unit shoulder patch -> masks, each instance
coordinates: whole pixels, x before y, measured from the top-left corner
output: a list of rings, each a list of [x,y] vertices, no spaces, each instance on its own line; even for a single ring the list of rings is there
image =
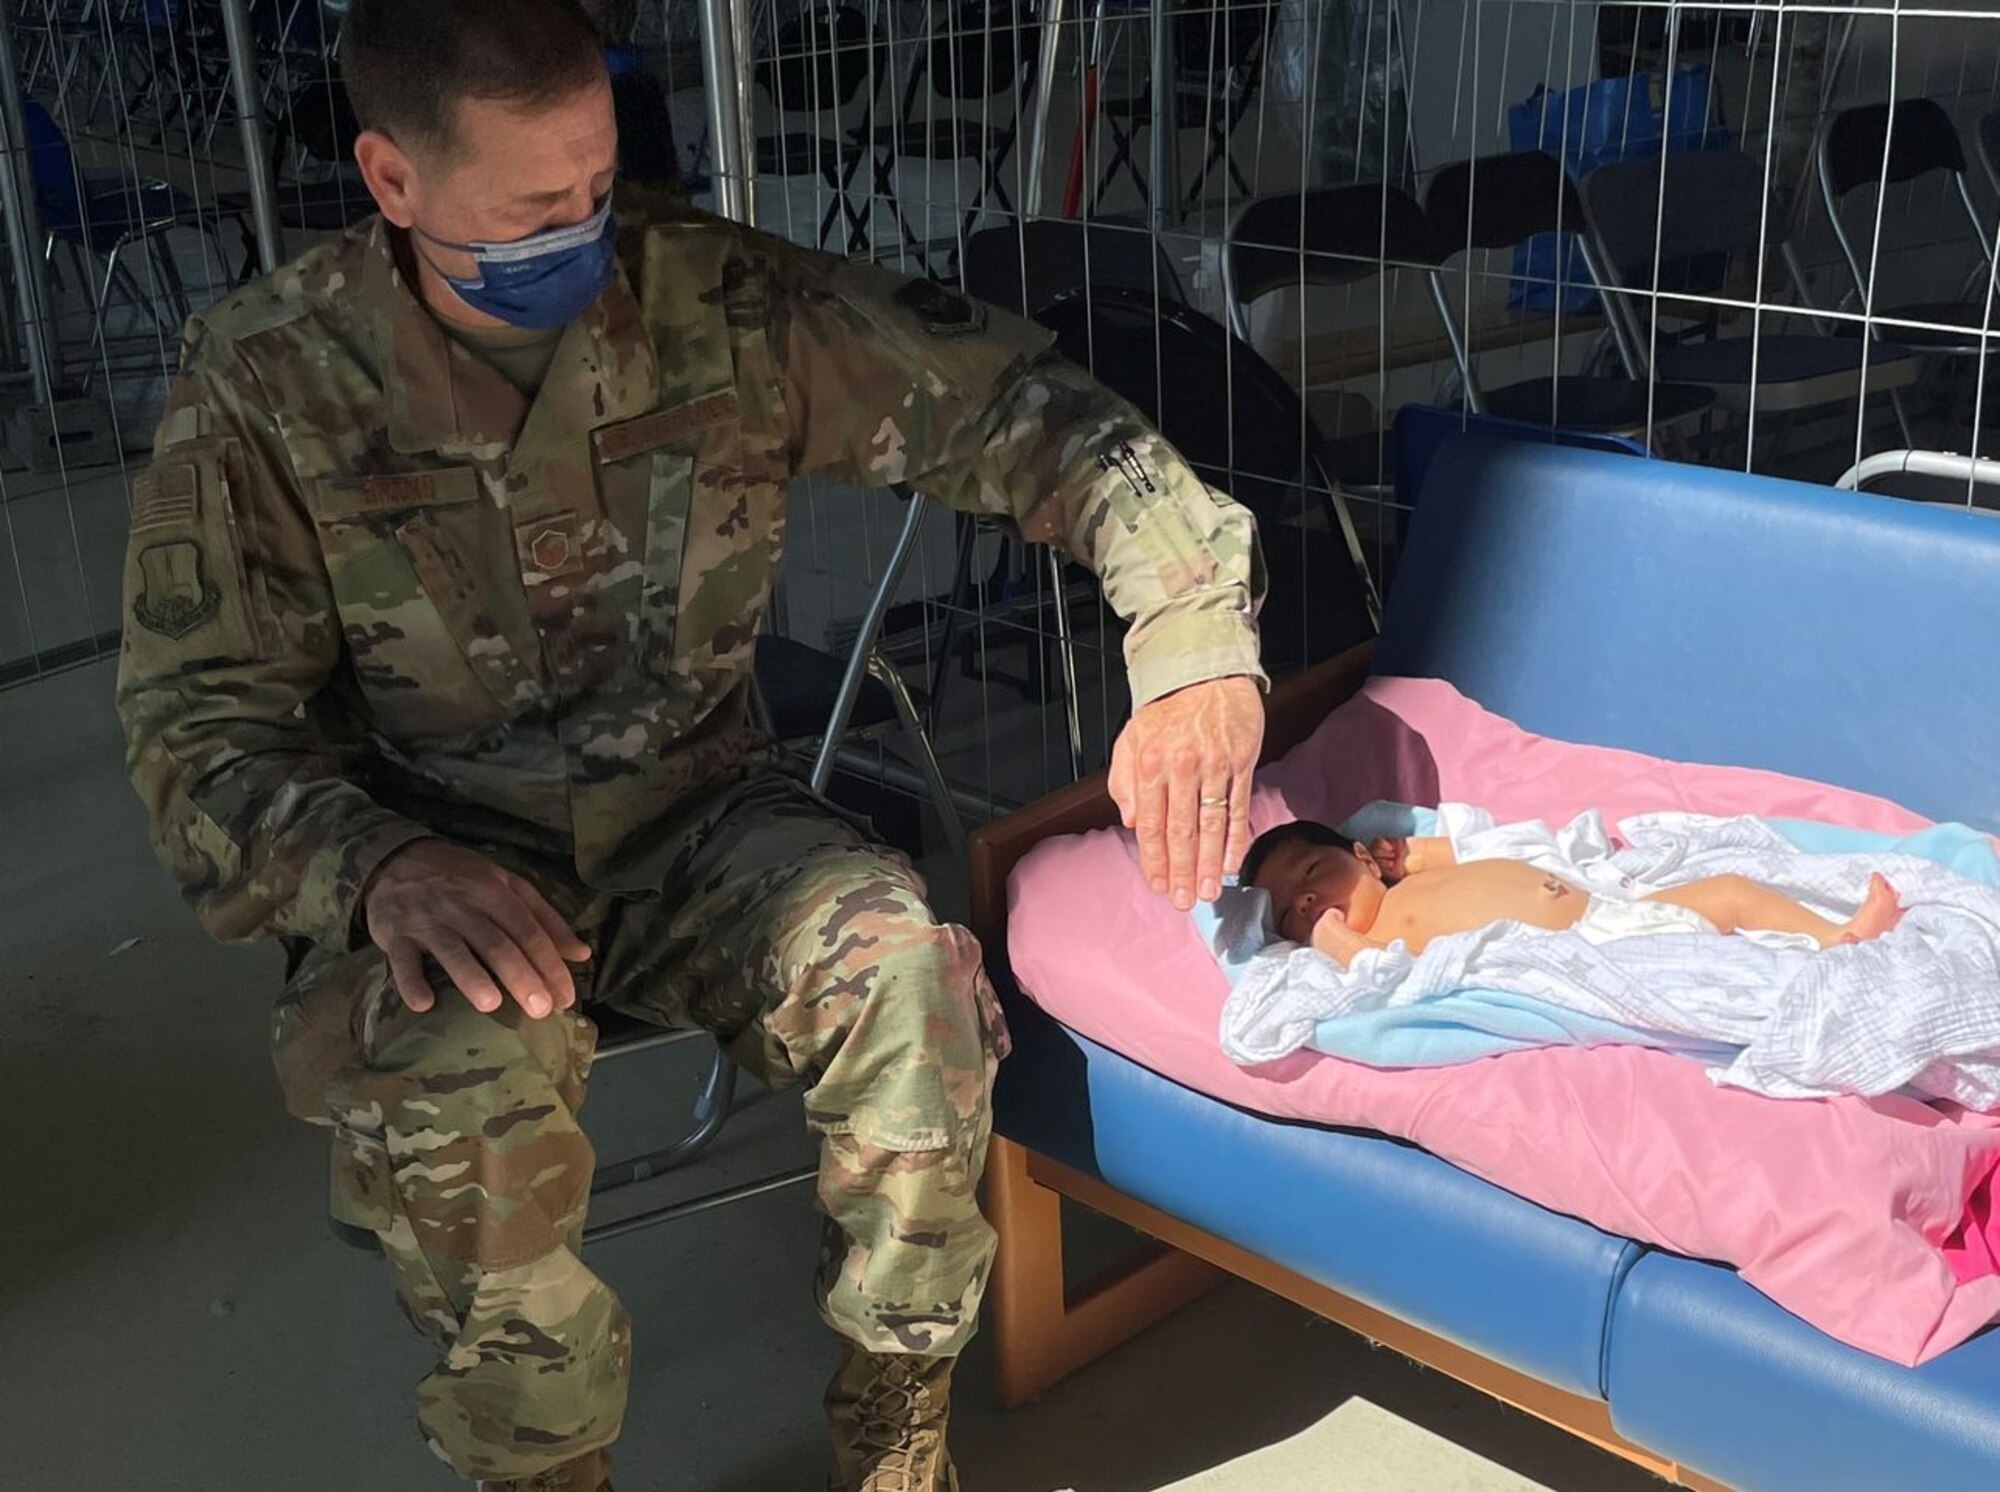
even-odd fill
[[[141,584],[133,603],[133,618],[149,631],[174,641],[185,637],[216,618],[221,606],[221,591],[207,575],[205,556],[199,543],[189,538],[150,545],[138,555]]]
[[[894,295],[895,303],[920,321],[927,332],[936,337],[951,338],[973,335],[984,329],[987,321],[986,308],[982,303],[929,279],[914,279],[899,288]]]

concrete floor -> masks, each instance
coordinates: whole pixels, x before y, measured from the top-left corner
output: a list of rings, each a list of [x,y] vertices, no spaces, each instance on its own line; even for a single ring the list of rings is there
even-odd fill
[[[411,1431],[409,1392],[426,1354],[395,1312],[380,1265],[327,1233],[323,1137],[283,1117],[265,1056],[265,1013],[279,973],[273,949],[223,949],[203,939],[146,852],[141,811],[121,778],[109,665],[94,665],[0,695],[0,1090],[14,1095],[0,1167],[9,1224],[0,1235],[0,1486],[40,1492],[342,1492],[455,1486]],[[995,1410],[984,1348],[975,1346],[963,1375],[955,1441],[972,1492],[1150,1492],[1187,1481],[1201,1492],[1292,1489],[1631,1492],[1661,1484],[1595,1450],[1244,1286],[1223,1289],[1016,1414]],[[618,1485],[643,1492],[811,1492],[824,1472],[817,1397],[835,1355],[809,1304],[815,1223],[796,1189],[597,1246],[592,1263],[620,1290],[636,1321],[636,1374]],[[606,1155],[640,1145],[691,1093],[702,1054],[695,1044],[608,1065],[586,1116]],[[694,1176],[662,1186],[701,1190],[801,1161],[808,1153],[793,1098],[756,1095]]]

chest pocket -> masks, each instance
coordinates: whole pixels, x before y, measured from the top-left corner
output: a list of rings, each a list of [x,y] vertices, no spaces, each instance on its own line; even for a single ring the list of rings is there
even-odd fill
[[[749,666],[751,645],[769,595],[776,551],[771,493],[744,480],[740,428],[733,394],[726,392],[598,430],[595,436],[602,498],[615,526],[644,539],[634,546],[642,560],[635,601],[635,651],[643,670],[708,687],[734,677]]]
[[[394,740],[453,735],[488,726],[536,696],[536,683],[508,634],[508,618],[524,612],[517,583],[490,562],[494,554],[511,559],[512,545],[499,509],[483,499],[476,473],[471,468],[446,468],[385,476],[331,479],[312,484],[308,500],[320,532],[337,608],[357,679],[381,729]]]

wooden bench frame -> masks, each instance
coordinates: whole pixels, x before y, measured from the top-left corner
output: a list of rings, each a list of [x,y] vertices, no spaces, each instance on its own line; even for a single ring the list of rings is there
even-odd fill
[[[1020,1405],[1231,1276],[1253,1282],[1404,1356],[1443,1372],[1695,1492],[1728,1492],[1725,1488],[1623,1438],[1612,1428],[1608,1404],[1561,1390],[1324,1286],[1119,1192],[1105,1183],[996,1135],[986,1171],[986,1211],[1000,1238],[990,1293],[999,1395],[1005,1408]],[[1006,979],[1007,877],[1026,853],[1047,838],[1116,825],[1118,816],[1101,774],[1050,795],[975,833],[971,845],[971,918],[996,981]],[[1309,735],[1333,708],[1355,694],[1367,676],[1373,648],[1365,645],[1284,683],[1270,699],[1263,759],[1273,762]],[[1065,1286],[1060,1201],[1065,1196],[1154,1239],[1153,1246],[1074,1291]]]

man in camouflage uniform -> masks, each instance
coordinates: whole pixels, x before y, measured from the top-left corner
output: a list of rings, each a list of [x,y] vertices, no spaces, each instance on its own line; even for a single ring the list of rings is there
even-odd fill
[[[288,1107],[332,1132],[335,1214],[378,1236],[406,1313],[440,1354],[416,1399],[429,1445],[460,1474],[512,1488],[605,1488],[629,1374],[628,1318],[580,1256],[593,1153],[577,1119],[594,1046],[591,1003],[714,1032],[766,1082],[805,1084],[807,1119],[822,1139],[820,1304],[845,1353],[828,1398],[838,1487],[900,1492],[957,1485],[943,1446],[951,1360],[972,1332],[993,1242],[975,1204],[1004,1029],[970,934],[934,919],[912,869],[812,796],[745,719],[752,654],[784,535],[786,483],[808,472],[870,486],[905,480],[967,511],[1005,516],[1092,565],[1124,616],[1136,712],[1114,759],[1114,781],[1155,884],[1185,904],[1241,855],[1261,721],[1252,527],[1119,402],[1048,352],[1044,333],[933,286],[817,255],[666,202],[627,200],[598,235],[617,153],[601,63],[572,0],[358,0],[343,59],[365,132],[356,153],[383,213],[194,321],[148,474],[135,484],[119,702],[159,854],[215,936],[283,938],[292,956],[273,1036]]]

